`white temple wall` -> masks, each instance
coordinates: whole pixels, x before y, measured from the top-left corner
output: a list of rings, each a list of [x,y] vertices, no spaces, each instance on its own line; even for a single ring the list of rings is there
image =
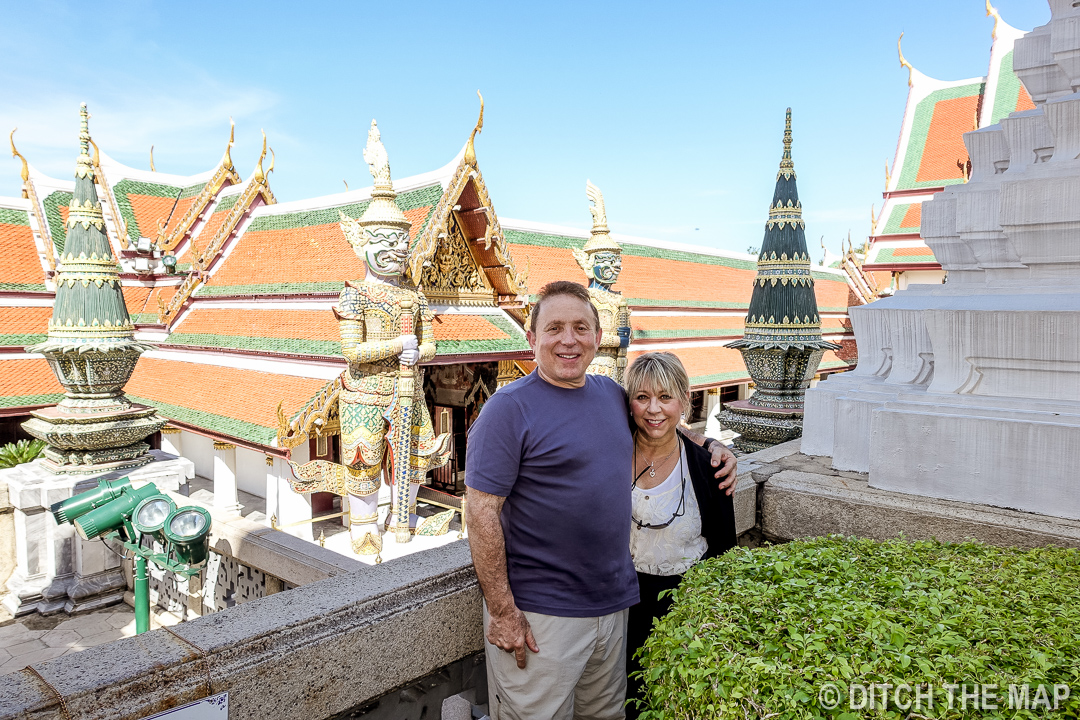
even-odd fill
[[[213,440],[206,436],[185,430],[183,430],[181,443],[183,455],[195,464],[195,474],[201,477],[212,479],[214,471],[214,453]]]
[[[909,270],[900,273],[897,282],[897,286],[899,290],[904,290],[913,285],[924,284],[940,285],[946,273],[942,270]]]
[[[237,446],[236,451],[236,480],[238,489],[256,496],[266,498],[266,455],[257,451]]]

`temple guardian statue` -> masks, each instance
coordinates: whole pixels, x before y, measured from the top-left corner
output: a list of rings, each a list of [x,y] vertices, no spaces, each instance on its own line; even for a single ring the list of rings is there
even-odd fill
[[[428,470],[444,465],[449,457],[450,434],[435,436],[423,393],[423,373],[418,364],[433,359],[436,353],[428,302],[422,291],[410,283],[405,273],[410,255],[410,223],[396,203],[387,154],[373,119],[364,156],[374,180],[371,202],[358,221],[341,213],[341,229],[366,268],[365,279],[346,283],[334,312],[339,322],[342,350],[349,367],[341,374],[338,401],[342,464],[319,460],[300,465],[290,462],[297,479],[289,481],[297,492],[326,491],[348,497],[352,549],[360,555],[381,555],[382,539],[377,513],[379,491],[383,475],[394,483],[392,522],[396,542],[408,542],[414,534],[443,534],[450,518],[443,513],[419,525],[415,510],[417,491]]]
[[[620,292],[610,290],[622,270],[621,248],[610,236],[607,224],[605,207],[602,192],[588,180],[586,186],[587,197],[593,204],[589,207],[593,218],[591,237],[582,250],[573,248],[574,257],[589,279],[589,293],[599,315],[602,338],[594,360],[588,367],[587,373],[607,376],[621,384],[627,361],[626,356],[631,336],[630,313],[626,300]]]

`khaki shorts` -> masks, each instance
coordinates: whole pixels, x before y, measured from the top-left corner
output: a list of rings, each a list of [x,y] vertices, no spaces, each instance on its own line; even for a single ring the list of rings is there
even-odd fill
[[[485,602],[483,613],[488,685],[489,715],[494,720],[621,720],[626,717],[624,708],[627,682],[625,659],[628,609],[600,617],[572,618],[525,612],[540,653],[534,653],[526,648],[526,669],[518,669],[514,655],[487,642],[488,614]]]

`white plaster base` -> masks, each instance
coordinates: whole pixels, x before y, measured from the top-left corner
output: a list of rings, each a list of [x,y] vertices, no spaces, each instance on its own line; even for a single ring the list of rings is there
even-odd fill
[[[873,488],[975,503],[1080,520],[1080,482],[1076,475],[1076,464],[1080,457],[1080,402],[1054,401],[930,393],[906,394],[873,410],[868,484]]]
[[[58,525],[48,509],[53,504],[95,487],[100,479],[114,479],[129,477],[136,487],[153,481],[160,490],[175,492],[194,475],[194,466],[189,460],[175,457],[159,451],[151,451],[155,460],[147,465],[127,471],[115,471],[94,476],[55,475],[44,468],[39,461],[0,471],[0,482],[6,483],[14,511],[16,555],[16,569],[7,583],[8,593],[2,602],[4,608],[14,616],[33,612],[48,613],[62,611],[76,613],[122,601],[125,584],[120,569],[120,556],[98,540],[85,541],[77,538],[72,524]]]

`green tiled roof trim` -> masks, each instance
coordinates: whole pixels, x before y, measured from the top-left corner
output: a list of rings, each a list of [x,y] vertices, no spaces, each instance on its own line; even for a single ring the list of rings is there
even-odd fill
[[[739,371],[732,371],[691,377],[690,380],[691,385],[702,385],[719,383],[726,381],[742,379],[750,377],[749,373],[744,369]]]
[[[56,404],[65,398],[64,393],[57,393],[53,394],[27,395],[0,397],[0,408],[5,408]]]
[[[941,101],[980,95],[984,88],[984,83],[974,83],[966,85],[934,91],[918,103],[915,110],[913,125],[903,166],[897,189],[908,189],[939,186],[962,183],[963,178],[916,181],[936,104]]]
[[[135,402],[155,407],[162,415],[169,419],[187,423],[202,428],[263,445],[270,446],[276,438],[276,428],[270,428],[224,416],[165,403],[128,394],[128,398]]]
[[[253,219],[247,229],[248,232],[302,228],[321,225],[335,224],[340,222],[339,210],[354,218],[359,218],[369,205],[369,201],[322,209],[301,211],[293,213],[260,216]],[[441,197],[443,192],[441,185],[437,184],[400,193],[396,199],[397,204],[403,212],[422,207],[434,207]],[[414,237],[418,236],[430,219],[430,211],[420,228],[413,233]]]
[[[689,329],[667,330],[633,330],[633,339],[637,340],[679,338],[717,337],[742,336],[742,328],[717,328],[715,329]]]
[[[819,306],[819,313],[847,313],[850,307],[846,307],[830,306],[828,307],[824,306]]]
[[[681,261],[699,264],[729,267],[734,269],[756,271],[756,262],[716,256],[629,243],[622,243],[622,251],[624,255]],[[508,243],[514,244],[549,247],[565,249],[582,248],[586,239],[510,229],[505,229],[504,233]]]
[[[240,196],[239,194],[238,194],[225,197],[220,200],[214,208],[213,214],[226,211],[234,207]]]
[[[112,187],[118,208],[127,226],[129,236],[133,239],[143,236],[150,237],[139,228],[130,202],[129,195],[176,198],[179,191],[180,199],[185,199],[198,194],[205,187],[205,183],[194,185],[184,189],[174,186],[123,179]]]
[[[529,345],[521,329],[502,316],[483,316],[483,319],[511,337],[498,339],[452,341],[442,340],[437,342],[437,355],[451,355],[475,353],[507,352],[529,350]]]
[[[0,346],[10,347],[30,345],[45,341],[48,338],[45,332],[40,334],[0,334]]]
[[[299,338],[274,338],[223,335],[204,333],[175,333],[169,337],[167,344],[272,352],[305,355],[336,356],[341,355],[341,346],[339,341],[324,341]]]
[[[53,191],[43,201],[44,210],[52,239],[58,253],[62,253],[66,238],[66,230],[64,222],[59,210],[60,206],[69,206],[74,193],[62,191]]]
[[[631,307],[638,306],[645,307],[649,306],[672,307],[711,308],[720,309],[747,309],[747,303],[723,301],[672,300],[649,298],[627,298],[627,302]],[[531,295],[530,299],[533,303],[538,299],[538,295]]]
[[[856,364],[855,362],[850,362],[839,359],[834,359],[836,360],[822,361],[819,366],[819,370],[840,367],[847,367]]]
[[[129,316],[134,324],[157,324],[160,316],[156,313],[136,313]]]
[[[874,260],[874,264],[878,264],[887,262],[902,263],[936,263],[937,261],[932,251],[929,247],[921,248],[897,248],[887,247],[880,250]],[[925,251],[917,255],[895,255],[895,251],[902,249],[907,250],[918,249]]]
[[[910,207],[915,203],[908,203],[906,204],[898,204],[893,207],[887,220],[885,228],[882,234],[890,234],[920,232],[919,226],[900,226]]]
[[[261,295],[284,294],[335,293],[340,293],[343,286],[342,281],[280,283],[272,284],[230,285],[215,285],[211,279],[211,284],[200,286],[195,295],[199,297],[227,295]]]
[[[996,94],[991,116],[991,124],[995,124],[1015,110],[1019,99],[1021,84],[1020,80],[1013,71],[1013,51],[1009,51],[1002,59],[1000,67]]]
[[[29,227],[29,220],[27,211],[15,209],[4,208],[0,208],[0,224]]]
[[[31,292],[47,292],[47,288],[45,284],[35,284],[13,283],[0,282],[0,291]]]

